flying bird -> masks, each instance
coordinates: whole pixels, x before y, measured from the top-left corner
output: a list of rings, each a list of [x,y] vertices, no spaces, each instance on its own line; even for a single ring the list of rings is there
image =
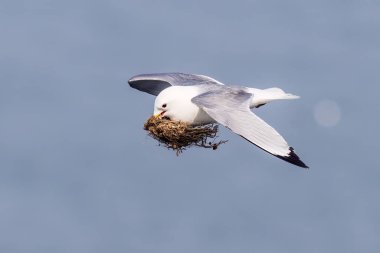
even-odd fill
[[[154,107],[154,115],[157,117],[166,117],[172,120],[180,121],[195,125],[201,125],[213,123],[219,123],[265,151],[281,159],[293,164],[304,168],[308,168],[295,153],[293,148],[289,146],[283,137],[273,128],[250,110],[256,108],[275,100],[296,99],[300,97],[285,92],[279,88],[259,89],[241,86],[228,86],[208,76],[191,74],[177,73],[160,73],[158,74],[143,74],[132,77],[128,82],[131,87],[156,96]]]

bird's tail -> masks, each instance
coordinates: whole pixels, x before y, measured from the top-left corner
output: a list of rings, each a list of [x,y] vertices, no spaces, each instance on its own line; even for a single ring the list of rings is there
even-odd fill
[[[276,88],[271,88],[260,90],[262,89],[249,88],[249,90],[253,93],[253,97],[251,102],[250,107],[258,107],[263,105],[269,102],[277,100],[293,99],[297,99],[300,97],[289,93],[285,93],[282,89],[278,88],[274,87]]]

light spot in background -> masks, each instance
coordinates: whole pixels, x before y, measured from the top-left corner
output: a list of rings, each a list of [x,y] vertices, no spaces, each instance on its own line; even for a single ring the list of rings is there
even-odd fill
[[[314,116],[316,121],[320,126],[327,127],[331,127],[336,126],[339,122],[341,118],[341,111],[339,106],[335,101],[327,100],[323,100],[319,102],[318,102],[314,108]]]

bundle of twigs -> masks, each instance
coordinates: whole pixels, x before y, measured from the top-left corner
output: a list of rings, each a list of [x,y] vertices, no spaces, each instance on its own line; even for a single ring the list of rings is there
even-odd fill
[[[151,116],[144,125],[144,129],[148,131],[150,136],[159,141],[160,145],[162,145],[169,149],[175,150],[177,155],[178,155],[184,150],[189,147],[194,146],[206,148],[212,148],[214,151],[221,144],[225,143],[227,141],[222,141],[216,142],[218,127],[216,124],[210,124],[198,126],[193,126],[189,124],[179,121],[174,121],[164,118],[157,117]]]

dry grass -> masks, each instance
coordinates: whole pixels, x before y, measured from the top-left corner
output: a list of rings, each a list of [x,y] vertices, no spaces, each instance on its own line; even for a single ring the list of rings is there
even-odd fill
[[[160,145],[162,145],[169,149],[175,150],[177,155],[178,155],[184,150],[189,147],[194,146],[206,148],[212,148],[214,151],[221,144],[222,144],[228,141],[223,141],[215,142],[217,135],[218,130],[218,126],[214,124],[210,124],[201,126],[193,126],[189,124],[183,122],[177,121],[172,121],[168,119],[164,118],[158,118],[151,116],[144,125],[144,130],[148,131],[150,136],[159,141]]]

